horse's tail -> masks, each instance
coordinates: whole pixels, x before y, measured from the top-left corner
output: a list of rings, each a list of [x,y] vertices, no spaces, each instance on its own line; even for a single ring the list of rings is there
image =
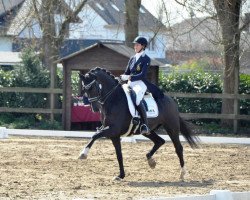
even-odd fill
[[[198,137],[194,135],[193,131],[191,130],[190,126],[183,118],[179,117],[180,123],[180,130],[182,134],[185,138],[189,144],[192,148],[198,148],[198,143],[200,143],[200,141]]]

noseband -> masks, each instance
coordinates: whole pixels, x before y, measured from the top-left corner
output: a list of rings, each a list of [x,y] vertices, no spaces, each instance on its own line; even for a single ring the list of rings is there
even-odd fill
[[[103,105],[108,98],[115,90],[118,86],[120,84],[118,84],[114,87],[108,92],[104,95],[102,97],[101,92],[101,87],[99,86],[96,86],[98,89],[98,95],[94,97],[88,98],[88,101],[91,103],[96,102],[96,101],[101,104]],[[88,84],[89,85],[84,86],[84,90],[89,90],[95,82],[95,85],[98,85],[96,84],[100,85],[98,83],[96,80],[93,80],[93,81]]]

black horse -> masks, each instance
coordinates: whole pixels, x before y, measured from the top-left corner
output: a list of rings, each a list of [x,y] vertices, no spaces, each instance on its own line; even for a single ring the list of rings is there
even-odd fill
[[[119,81],[109,72],[101,68],[96,68],[91,70],[85,75],[80,75],[84,91],[87,96],[93,111],[95,112],[99,111],[101,114],[102,125],[93,136],[91,140],[84,149],[80,153],[79,159],[86,159],[88,152],[95,140],[103,137],[110,138],[115,148],[116,153],[119,165],[120,173],[115,179],[119,180],[125,177],[120,137],[128,131],[132,118],[128,106],[126,96]],[[153,141],[154,145],[152,149],[146,154],[149,166],[154,169],[156,163],[152,157],[157,150],[165,143],[164,139],[157,135],[156,130],[162,125],[170,137],[173,143],[180,162],[181,170],[180,179],[184,179],[185,172],[183,154],[183,148],[179,138],[179,133],[180,131],[192,148],[193,147],[197,147],[198,138],[194,136],[188,125],[179,115],[177,106],[173,99],[163,94],[163,96],[159,98],[156,97],[157,104],[159,109],[159,113],[158,117],[149,119],[150,135],[143,135]]]

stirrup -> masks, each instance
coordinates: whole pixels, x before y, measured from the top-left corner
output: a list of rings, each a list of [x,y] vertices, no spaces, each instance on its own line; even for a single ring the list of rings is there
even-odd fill
[[[146,124],[142,124],[140,127],[140,133],[142,134],[149,135],[150,133],[150,131],[147,125]],[[145,130],[142,129],[145,128]]]
[[[104,127],[102,124],[100,127],[96,127],[97,132],[100,132]]]

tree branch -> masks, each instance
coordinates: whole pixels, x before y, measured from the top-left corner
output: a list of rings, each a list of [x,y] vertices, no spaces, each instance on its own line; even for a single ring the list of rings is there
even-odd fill
[[[67,30],[67,26],[72,20],[76,18],[79,13],[85,5],[86,4],[88,0],[83,0],[83,1],[79,3],[75,10],[71,13],[69,13],[66,17],[66,18],[63,22],[61,26],[61,28],[59,32],[58,39],[59,37],[59,40],[63,39],[63,38],[65,35]]]
[[[43,29],[43,25],[41,17],[40,17],[36,2],[36,0],[32,0],[33,5],[36,17],[38,21],[41,28],[42,29]]]
[[[175,2],[184,7],[186,6],[186,1],[188,0],[184,0],[184,3],[180,2],[179,0],[175,0]]]
[[[248,27],[246,26],[249,26],[250,22],[250,17],[247,21],[246,20],[240,29],[239,27],[239,32],[241,32]]]

